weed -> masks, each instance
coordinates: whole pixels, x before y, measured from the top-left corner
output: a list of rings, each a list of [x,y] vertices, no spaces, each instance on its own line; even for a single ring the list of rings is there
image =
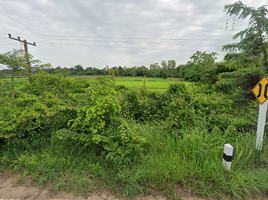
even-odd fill
[[[26,179],[25,181],[25,177],[20,177],[16,182],[18,183],[16,184],[21,184],[25,183]]]

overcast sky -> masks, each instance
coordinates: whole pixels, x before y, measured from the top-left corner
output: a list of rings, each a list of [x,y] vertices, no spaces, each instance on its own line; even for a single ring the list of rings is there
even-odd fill
[[[217,52],[219,55],[217,61],[221,61],[225,52],[221,52],[222,45],[233,42],[232,37],[235,33],[247,27],[247,20],[239,20],[226,15],[223,11],[223,5],[236,2],[229,0],[22,0],[0,0],[0,54],[11,50],[23,48],[23,44],[17,41],[8,38],[8,32],[14,37],[19,37],[37,45],[36,47],[29,45],[29,53],[44,63],[51,63],[53,67],[72,67],[80,63],[84,68],[89,67],[103,68],[107,65],[112,67],[121,65],[128,67],[145,65],[146,67],[155,62],[161,63],[161,60],[175,60],[177,65],[187,63],[192,55],[197,51]],[[243,3],[256,8],[267,4],[267,0],[244,0]],[[228,28],[225,24],[229,20]]]

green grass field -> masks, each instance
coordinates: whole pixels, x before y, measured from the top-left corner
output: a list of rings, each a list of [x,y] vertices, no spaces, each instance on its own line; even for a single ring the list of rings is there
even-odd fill
[[[161,78],[141,77],[115,77],[115,84],[118,85],[123,85],[129,88],[139,88],[143,87],[145,80],[145,85],[148,90],[159,91],[164,91],[169,88],[168,87],[170,83],[178,82],[182,82],[182,79],[178,78],[169,78],[165,79]],[[86,78],[92,81],[95,81],[98,76],[74,76],[68,78]]]
[[[166,79],[158,78],[153,78],[135,77],[119,77],[115,79],[116,86],[117,85],[123,85],[129,88],[142,88],[145,82],[145,85],[148,90],[160,91],[164,91],[169,88],[168,87],[170,83],[177,82],[181,81],[181,79],[170,78]]]
[[[169,78],[165,79],[161,78],[141,77],[115,77],[115,84],[118,85],[123,85],[129,88],[139,88],[143,87],[145,80],[145,85],[148,90],[159,91],[163,92],[164,91],[168,89],[169,84],[177,82],[182,82],[182,79],[178,78]],[[96,80],[98,76],[70,76],[72,77],[67,77],[71,79],[78,78],[85,78],[91,81],[95,81]],[[28,78],[14,78],[14,83],[18,85],[21,85],[28,82]],[[7,81],[11,81],[10,78],[4,78],[3,80]]]

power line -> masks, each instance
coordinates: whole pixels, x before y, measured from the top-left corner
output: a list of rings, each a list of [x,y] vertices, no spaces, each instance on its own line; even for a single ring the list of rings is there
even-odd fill
[[[138,47],[122,46],[116,46],[100,45],[93,45],[83,44],[71,43],[73,44],[69,43],[56,43],[38,42],[41,43],[50,45],[52,44],[59,45],[76,46],[84,46],[97,47],[114,48],[119,48],[136,49],[142,49],[159,50],[176,50],[178,49],[170,48],[161,49],[155,48]],[[196,46],[200,46],[204,47],[209,46],[223,46],[221,45],[194,45]],[[180,50],[183,51],[185,50]],[[173,46],[175,46],[174,44]]]
[[[110,38],[119,39],[131,39],[136,40],[153,39],[170,40],[197,40],[208,41],[212,41],[212,39],[200,38],[162,38],[161,36],[157,37],[137,37],[119,36],[105,36],[87,35],[80,35],[82,36],[76,35],[53,35],[31,34],[25,34],[23,35],[34,37],[53,37],[77,38],[103,38],[112,39]],[[219,40],[222,41],[230,41],[228,40]]]
[[[73,44],[67,43],[69,44],[63,43],[48,43],[51,44],[64,45],[71,46],[75,45],[76,46],[87,46],[100,47],[115,48],[122,48],[137,49],[144,49],[159,50],[177,50],[175,49],[157,49],[153,48],[137,47],[131,47],[115,46],[99,45],[93,45],[77,44]],[[44,42],[40,42],[38,43],[42,43]],[[46,42],[45,44],[47,44]]]
[[[193,46],[204,46],[208,47],[209,46],[213,46],[218,47],[224,45],[222,44],[200,44],[200,41],[209,41],[213,42],[217,41],[221,41],[223,42],[225,40],[198,39],[176,38],[171,38],[149,37],[133,37],[111,36],[103,36],[81,35],[83,36],[75,35],[51,35],[39,34],[41,35],[33,34],[24,34],[30,36],[33,38],[38,38],[42,37],[42,40],[38,43],[44,43],[41,41],[49,40],[51,41],[56,40],[73,41],[74,39],[79,42],[80,40],[84,42],[87,41],[97,43],[122,44],[131,44],[152,45],[163,45],[167,46],[172,45],[172,46],[176,45]],[[79,45],[82,46],[103,47],[112,48],[122,48],[143,49],[151,49],[155,47],[150,48],[134,47],[122,46],[118,46],[98,45],[92,44],[66,43],[62,43],[44,42],[50,44],[64,45],[75,46]],[[174,41],[187,41],[187,43],[174,43]],[[189,43],[189,41],[199,41],[198,44],[194,43]],[[154,42],[149,39],[151,39],[158,40]],[[172,41],[173,43],[171,44],[166,41]],[[123,39],[123,41],[118,41],[119,39]],[[149,41],[145,42],[144,41],[145,39]],[[138,40],[142,40],[142,42],[140,41],[136,41]],[[55,38],[56,37],[62,37],[60,38]],[[169,50],[171,49],[167,49],[165,50]]]
[[[177,43],[171,43],[173,44],[161,42],[145,42],[147,43],[141,42],[143,43],[136,41],[121,41],[105,40],[98,40],[90,39],[86,40],[85,39],[81,40],[81,41],[85,41],[100,42],[113,43],[117,43],[121,44],[122,42],[122,44],[126,43],[137,44],[158,44],[173,45]],[[194,44],[193,42],[192,44],[188,43],[187,44],[183,43],[185,44],[178,44],[181,45],[196,45],[196,43]],[[66,41],[66,39],[56,39],[54,40],[60,41],[58,40],[62,40]],[[222,44],[218,44],[216,45],[208,45],[211,46],[218,46]],[[45,39],[49,40],[53,40],[54,39],[45,38]],[[77,40],[75,41],[80,41],[80,40],[75,39]],[[71,41],[73,41],[72,39]],[[42,39],[43,41],[43,38]]]

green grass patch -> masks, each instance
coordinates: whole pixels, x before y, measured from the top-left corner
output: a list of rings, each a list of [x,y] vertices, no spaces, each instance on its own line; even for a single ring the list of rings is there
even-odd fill
[[[115,79],[115,84],[118,85],[123,85],[129,88],[141,88],[145,85],[148,90],[155,91],[163,91],[167,90],[171,82],[172,83],[181,81],[181,79],[170,78],[164,79],[160,78],[136,77],[118,77],[116,78]]]
[[[132,89],[135,88],[141,88],[144,86],[144,82],[145,80],[145,85],[148,90],[153,91],[157,91],[162,92],[166,91],[171,83],[177,83],[182,82],[182,80],[178,78],[169,78],[165,79],[161,78],[139,77],[115,77],[115,84],[118,85],[123,85],[127,87]],[[77,78],[84,78],[91,82],[92,82],[96,81],[98,76],[71,76],[67,78],[73,80]],[[14,78],[14,82],[12,82],[18,86],[18,87],[22,87],[25,83],[28,83],[28,78]],[[11,82],[10,78],[3,78],[0,80]],[[186,84],[192,84],[190,82]]]
[[[162,92],[167,90],[169,86],[169,84],[177,82],[182,82],[182,79],[176,78],[169,78],[165,79],[161,78],[139,77],[115,77],[114,80],[116,85],[124,85],[125,87],[133,89],[134,88],[141,88],[144,86],[144,82],[147,89],[153,91],[160,91]],[[97,77],[100,77],[98,76],[76,76],[72,77],[68,77],[71,79],[78,78],[85,78],[92,82],[96,81]]]
[[[260,194],[268,189],[268,185],[264,183],[268,181],[267,177],[260,178],[260,174],[267,175],[268,170],[264,168],[265,162],[260,161],[268,152],[267,145],[260,157],[255,149],[255,132],[241,133],[237,133],[232,136],[215,128],[212,132],[209,132],[201,126],[178,132],[168,133],[157,126],[145,125],[143,126],[135,125],[138,130],[149,140],[150,146],[147,155],[143,157],[142,165],[137,169],[143,171],[148,185],[166,190],[171,185],[175,186],[176,184],[187,185],[197,194],[208,197],[215,197],[220,198],[224,194],[232,199],[241,198],[245,198],[253,194]],[[231,143],[234,147],[234,159],[232,163],[232,168],[230,172],[226,171],[222,165],[222,160],[223,148],[225,143]],[[260,163],[256,166],[256,162]]]
[[[19,86],[25,85],[24,84],[29,82],[28,79],[29,78],[14,78],[13,84],[15,84]],[[9,82],[12,82],[10,78],[4,78],[0,79],[1,80]]]

